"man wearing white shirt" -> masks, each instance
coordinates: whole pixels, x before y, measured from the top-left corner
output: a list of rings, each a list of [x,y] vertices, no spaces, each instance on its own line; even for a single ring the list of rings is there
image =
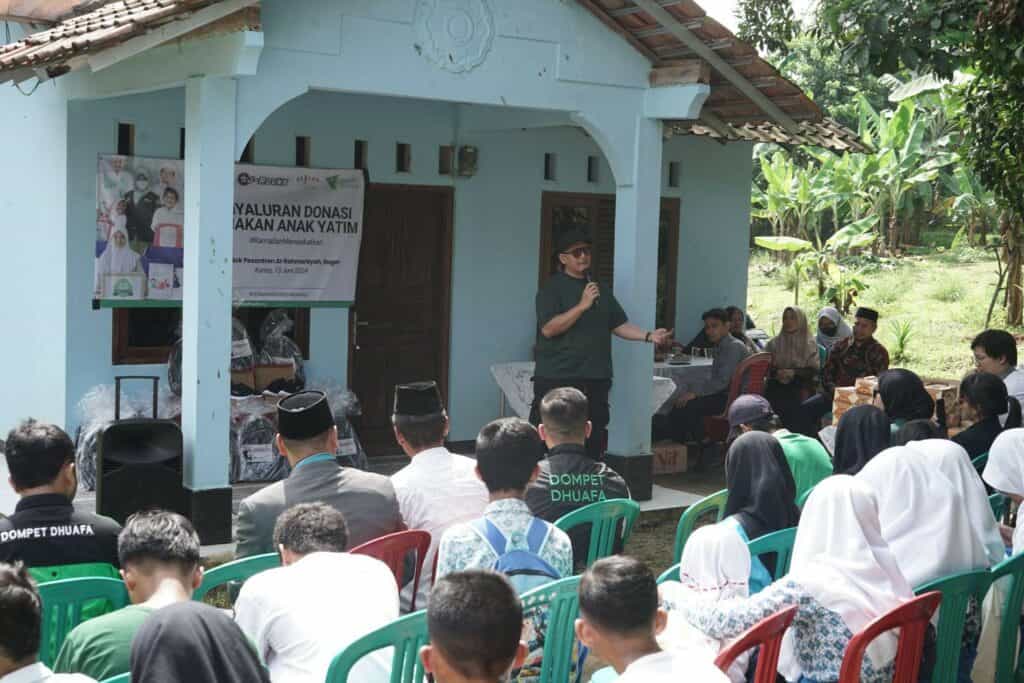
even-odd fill
[[[596,562],[581,577],[579,588],[579,615],[575,627],[578,640],[592,650],[597,657],[611,665],[619,675],[616,683],[728,683],[729,678],[713,664],[711,650],[675,651],[662,651],[656,640],[656,635],[665,629],[667,618],[665,611],[660,608],[656,580],[648,567],[638,560],[625,556],[613,556]]]
[[[398,591],[394,576],[385,564],[370,557],[345,553],[348,536],[343,514],[323,503],[307,503],[292,507],[279,517],[274,530],[274,539],[282,560],[282,567],[259,573],[245,582],[235,605],[235,620],[267,664],[273,683],[321,683],[333,658],[357,639],[398,618]],[[352,670],[349,680],[361,683],[387,683],[390,679],[391,652],[380,650],[361,659]]]
[[[95,683],[93,679],[77,674],[55,674],[44,664],[38,661],[41,637],[41,601],[35,585],[24,566],[20,562],[15,564],[0,564],[0,683]]]
[[[424,563],[414,605],[412,581],[401,590],[402,611],[426,608],[433,577],[434,560],[442,534],[451,526],[481,517],[489,500],[487,488],[475,473],[476,462],[471,458],[451,453],[443,445],[450,426],[436,382],[421,382],[396,386],[392,421],[397,441],[412,462],[391,477],[395,489],[402,517],[407,528],[425,530],[431,534],[431,544]]]
[[[1009,395],[1014,397],[1024,404],[1024,371],[1017,368],[1017,349],[1016,340],[1010,333],[1003,330],[985,330],[974,338],[971,345],[976,367],[979,371],[996,375],[1003,379]]]

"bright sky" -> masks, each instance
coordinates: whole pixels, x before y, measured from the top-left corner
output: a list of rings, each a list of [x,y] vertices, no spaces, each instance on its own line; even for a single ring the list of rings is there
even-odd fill
[[[697,0],[697,4],[704,9],[706,13],[735,33],[738,29],[738,21],[735,15],[737,0]],[[808,15],[817,0],[793,0],[793,5],[796,16],[802,18]]]

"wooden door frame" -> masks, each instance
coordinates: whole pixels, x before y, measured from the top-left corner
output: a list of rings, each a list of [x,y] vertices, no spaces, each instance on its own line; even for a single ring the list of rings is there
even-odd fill
[[[375,188],[384,188],[398,190],[426,191],[444,196],[442,227],[445,233],[442,238],[444,250],[441,262],[441,313],[438,351],[440,355],[440,377],[436,378],[445,406],[450,410],[449,384],[451,331],[451,311],[454,203],[454,186],[371,183],[367,185],[367,193]],[[350,389],[353,385],[355,362],[355,321],[352,310],[358,310],[358,288],[354,303],[348,310],[348,371],[347,383]],[[366,228],[364,220],[363,226],[364,232]]]

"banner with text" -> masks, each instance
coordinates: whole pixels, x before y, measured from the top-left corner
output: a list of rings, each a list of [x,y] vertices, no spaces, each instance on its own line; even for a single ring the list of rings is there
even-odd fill
[[[354,301],[361,235],[365,186],[363,171],[236,165],[233,210],[234,257],[233,276],[233,299],[240,304],[288,304],[292,306],[348,306]],[[98,168],[94,295],[104,306],[172,305],[181,299],[184,262],[183,161],[100,155]]]

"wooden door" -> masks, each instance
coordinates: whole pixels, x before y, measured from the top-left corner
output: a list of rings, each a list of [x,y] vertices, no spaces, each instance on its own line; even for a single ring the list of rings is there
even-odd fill
[[[370,456],[399,452],[390,421],[395,384],[435,379],[447,401],[453,198],[452,188],[370,184],[366,191],[364,230],[360,255],[356,300],[350,323],[350,385],[362,404],[362,418],[356,422],[360,436]]]

